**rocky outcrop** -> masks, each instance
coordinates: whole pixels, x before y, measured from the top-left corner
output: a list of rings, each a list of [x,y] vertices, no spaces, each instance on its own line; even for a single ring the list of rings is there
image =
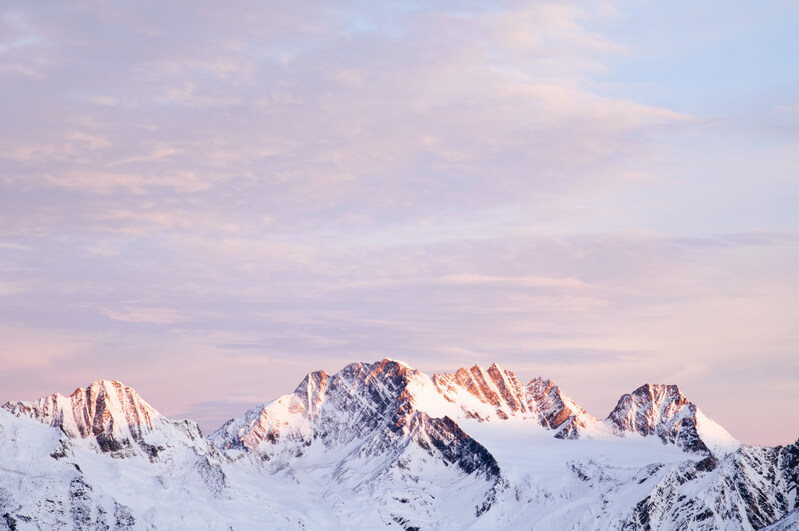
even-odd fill
[[[33,401],[10,401],[1,407],[19,417],[27,417],[43,424],[58,428],[63,434],[72,439],[88,439],[94,441],[101,452],[117,457],[125,457],[133,455],[141,455],[154,460],[171,442],[191,447],[201,454],[215,453],[214,449],[203,437],[197,424],[189,420],[171,420],[164,417],[138,395],[134,389],[114,380],[97,380],[85,388],[77,388],[69,397],[58,393]],[[165,437],[155,432],[166,433]]]
[[[499,467],[491,454],[465,432],[450,417],[434,418],[418,408],[418,398],[411,388],[415,380],[425,380],[425,375],[400,362],[385,359],[374,364],[353,363],[334,375],[318,372],[310,373],[293,393],[284,396],[271,403],[253,408],[240,418],[231,420],[208,438],[221,449],[245,449],[259,453],[267,461],[299,458],[314,442],[329,448],[352,446],[357,449],[354,453],[363,458],[404,450],[409,443],[448,463],[456,464],[467,474],[474,474],[494,480],[499,477]]]
[[[536,422],[546,429],[554,431],[554,436],[558,438],[575,439],[604,429],[599,420],[588,413],[563,394],[557,385],[549,380],[536,377],[525,387],[511,371],[500,369],[496,364],[492,364],[487,371],[478,365],[468,368],[461,368],[453,373],[437,374],[433,376],[433,381],[437,389],[445,399],[460,406],[467,418],[475,418],[479,420],[505,420],[511,418],[521,418]]]
[[[717,424],[708,418],[691,402],[681,393],[676,385],[656,385],[644,384],[632,393],[623,395],[605,421],[620,435],[631,433],[659,438],[665,443],[672,443],[688,451],[710,454],[723,455],[737,448],[740,444]]]
[[[742,447],[723,458],[710,457],[696,462],[687,462],[672,468],[656,482],[646,496],[639,501],[624,522],[623,529],[658,529],[662,528],[708,530],[729,529],[758,529],[781,520],[799,507],[799,501],[796,497],[799,447],[791,445],[787,447],[768,448],[764,447]]]
[[[57,393],[31,402],[17,401],[5,403],[2,407],[18,416],[27,416],[45,424],[59,428],[68,436],[74,438],[93,438],[103,452],[119,452],[131,446],[134,442],[141,446],[148,452],[157,454],[157,447],[148,446],[144,441],[144,435],[154,429],[159,417],[158,412],[148,404],[132,389],[115,380],[97,380],[85,388],[77,388],[69,397]]]
[[[459,403],[467,417],[485,420],[493,418],[506,419],[512,416],[532,414],[536,411],[531,411],[525,388],[512,372],[500,369],[496,364],[492,364],[487,371],[478,365],[468,368],[461,368],[453,373],[437,374],[433,375],[433,382],[436,388],[447,401],[454,403]],[[471,402],[462,400],[464,395],[474,398]]]
[[[541,425],[556,431],[555,437],[563,439],[577,439],[583,434],[592,431],[601,431],[601,425],[599,420],[588,413],[561,392],[558,386],[548,379],[537,378],[528,383],[527,390],[530,402],[534,403],[539,413],[538,419]]]

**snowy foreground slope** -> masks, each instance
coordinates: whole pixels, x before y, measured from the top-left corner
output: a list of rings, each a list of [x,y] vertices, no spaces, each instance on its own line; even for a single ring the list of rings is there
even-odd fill
[[[114,381],[98,381],[67,396],[57,394],[32,402],[9,402],[0,409],[0,529],[259,529],[701,529],[799,529],[799,444],[773,448],[741,445],[682,395],[676,386],[645,385],[622,397],[604,421],[592,416],[563,394],[553,382],[537,378],[525,385],[512,373],[493,365],[486,370],[477,366],[431,377],[394,360],[353,364],[330,376],[322,371],[309,374],[293,393],[248,411],[204,439],[193,421],[174,421],[161,416],[132,389]]]

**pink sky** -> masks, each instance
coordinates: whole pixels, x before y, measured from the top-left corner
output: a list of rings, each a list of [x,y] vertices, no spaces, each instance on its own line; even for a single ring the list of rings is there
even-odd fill
[[[430,3],[280,2],[138,2],[131,6],[104,2],[32,3],[11,1],[0,8],[0,228],[0,402],[71,391],[101,377],[122,380],[165,415],[194,417],[208,431],[251,406],[291,391],[312,370],[336,371],[349,362],[395,357],[427,373],[496,362],[525,380],[548,377],[591,413],[604,418],[620,396],[646,382],[673,384],[734,435],[746,443],[785,444],[799,437],[799,74],[794,67],[799,11],[789,3],[733,8],[724,3],[655,5],[643,2]]]

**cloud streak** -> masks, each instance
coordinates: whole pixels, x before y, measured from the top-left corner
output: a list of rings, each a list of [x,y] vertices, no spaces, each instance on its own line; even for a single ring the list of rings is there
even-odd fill
[[[446,1],[365,4],[346,0],[330,4],[239,1],[223,7],[207,2],[138,3],[124,6],[95,1],[54,4],[7,3],[0,11],[0,93],[4,118],[0,126],[0,313],[9,332],[0,341],[6,376],[0,401],[65,390],[100,377],[121,378],[167,414],[196,414],[208,429],[240,401],[286,393],[310,369],[336,370],[346,362],[393,355],[430,371],[497,361],[528,379],[545,371],[597,414],[644,381],[678,383],[725,426],[748,441],[786,442],[796,436],[773,418],[767,427],[746,424],[757,412],[739,396],[740,377],[758,354],[775,368],[750,385],[782,405],[799,401],[788,381],[795,373],[797,282],[791,265],[797,261],[795,100],[771,102],[752,120],[705,110],[687,101],[653,97],[653,85],[635,70],[660,64],[651,39],[633,31],[650,23],[654,7],[558,2],[464,4]]]

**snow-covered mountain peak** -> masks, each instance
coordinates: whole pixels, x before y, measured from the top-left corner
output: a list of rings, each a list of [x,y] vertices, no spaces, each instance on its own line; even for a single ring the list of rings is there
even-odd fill
[[[203,438],[196,422],[171,420],[162,416],[133,389],[115,380],[97,380],[84,388],[80,387],[67,397],[58,393],[32,401],[11,401],[1,407],[19,417],[27,417],[43,424],[59,428],[69,438],[90,440],[95,448],[119,457],[141,454],[153,459],[164,449],[178,445],[195,448],[202,453],[212,453],[213,449]]]
[[[650,402],[661,405],[672,403],[682,406],[688,402],[687,398],[681,393],[677,385],[671,384],[651,384],[647,383],[632,392],[632,396],[638,401],[644,403]]]
[[[686,416],[694,416],[696,406],[688,401],[686,397],[681,393],[676,385],[650,384],[646,383],[631,393],[622,396],[608,418],[615,425],[624,432],[634,432],[644,436],[654,432],[661,424],[679,420]]]
[[[352,382],[361,385],[373,382],[379,382],[386,383],[390,381],[397,385],[404,385],[422,374],[405,363],[388,358],[384,358],[378,362],[372,363],[367,363],[357,362],[347,365],[343,370],[336,374],[336,377],[342,379],[351,379]]]
[[[30,402],[19,401],[6,403],[3,407],[19,416],[27,416],[45,424],[59,427],[69,436],[75,438],[100,437],[107,438],[125,435],[132,430],[138,432],[152,430],[159,413],[140,397],[135,390],[115,380],[97,380],[85,388],[77,388],[69,397],[58,393]]]
[[[706,452],[724,455],[741,445],[720,426],[707,417],[681,393],[676,385],[644,384],[630,394],[624,394],[606,420],[617,432],[623,435],[627,433],[636,433],[643,436],[657,436],[665,443],[674,443],[689,451]]]
[[[282,470],[289,465],[314,467],[325,466],[328,460],[343,452],[347,462],[360,463],[367,459],[385,473],[391,470],[405,475],[402,466],[435,456],[469,474],[475,473],[495,481],[499,473],[496,463],[491,455],[468,435],[448,416],[438,416],[444,401],[435,391],[429,377],[403,363],[388,359],[373,363],[352,363],[331,376],[323,372],[310,373],[294,392],[252,409],[243,416],[229,421],[208,438],[221,450],[256,453],[275,470]]]
[[[404,363],[387,358],[375,363],[350,363],[337,373],[330,375],[323,371],[310,372],[293,392],[247,411],[243,416],[229,421],[209,437],[220,448],[245,448],[258,452],[272,452],[278,440],[287,438],[306,442],[313,438],[318,422],[333,422],[329,418],[334,411],[343,410],[339,414],[363,415],[364,419],[382,417],[397,412],[415,411],[420,400],[415,392],[416,388],[425,390],[428,377]],[[429,397],[430,393],[422,393]]]
[[[553,381],[537,377],[524,387],[512,373],[497,366],[463,368],[449,374],[430,377],[400,362],[388,359],[372,363],[354,363],[335,373],[310,372],[294,391],[230,421],[207,441],[191,421],[172,421],[156,413],[131,389],[115,381],[99,381],[68,396],[53,395],[34,402],[9,402],[0,413],[0,528],[33,529],[182,528],[367,529],[390,527],[409,529],[687,529],[699,531],[724,531],[732,529],[794,529],[799,501],[799,444],[773,448],[740,445],[682,395],[676,386],[645,385],[623,397],[604,423],[582,411]]]

